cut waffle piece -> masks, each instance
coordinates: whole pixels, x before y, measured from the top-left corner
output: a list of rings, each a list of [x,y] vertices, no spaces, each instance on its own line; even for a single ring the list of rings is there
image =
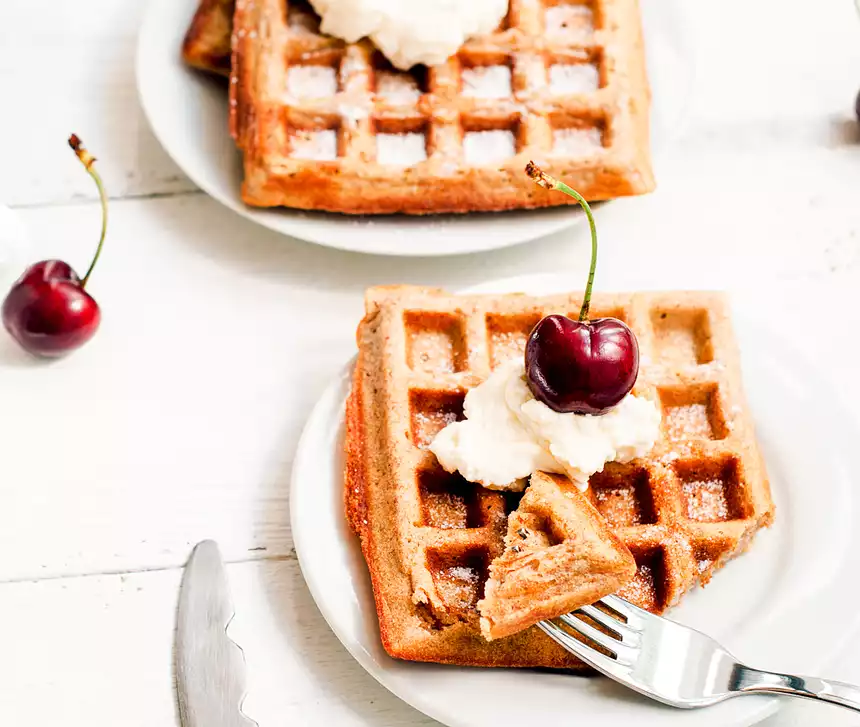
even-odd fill
[[[286,0],[237,0],[231,92],[231,130],[244,155],[243,200],[253,206],[283,206],[351,213],[405,213],[464,212],[571,204],[574,200],[537,187],[522,173],[527,161],[535,160],[545,172],[563,179],[591,201],[649,192],[654,187],[649,150],[649,92],[646,78],[638,0],[511,0],[509,15],[495,33],[468,41],[446,64],[404,72],[394,70],[370,43],[345,44],[319,33],[305,21],[304,8]]]
[[[517,509],[509,517],[504,553],[491,563],[483,599],[477,603],[482,633],[488,641],[510,635],[544,620],[555,618],[614,593],[633,578],[637,570],[633,556],[615,535],[585,495],[566,478],[538,472],[530,478],[530,484]]]
[[[232,51],[231,39],[232,35],[235,0],[201,0],[183,41],[182,52],[183,58],[189,65],[211,73],[228,76],[230,72]]]
[[[514,495],[486,490],[442,470],[426,446],[444,425],[461,417],[464,394],[487,377],[494,366],[512,356],[522,356],[527,335],[543,314],[577,314],[582,300],[579,295],[536,298],[522,295],[456,296],[438,290],[412,287],[371,288],[366,297],[366,316],[358,328],[358,358],[347,408],[346,512],[361,545],[371,576],[383,643],[390,655],[406,659],[476,665],[578,668],[582,665],[534,627],[491,643],[481,638],[477,602],[482,598],[489,563],[503,552],[507,515],[517,507]],[[773,521],[773,502],[741,384],[739,358],[724,297],[720,294],[676,292],[595,295],[592,316],[615,316],[625,321],[639,337],[641,369],[634,393],[657,402],[663,411],[663,434],[649,455],[625,465],[611,464],[590,480],[587,496],[635,558],[638,573],[618,594],[656,613],[662,613],[695,584],[708,581],[715,570],[746,549],[757,530]]]

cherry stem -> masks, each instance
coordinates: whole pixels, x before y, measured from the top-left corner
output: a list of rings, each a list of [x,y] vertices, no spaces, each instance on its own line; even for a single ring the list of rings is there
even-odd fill
[[[564,183],[543,172],[534,162],[530,161],[526,167],[526,172],[529,177],[540,186],[550,190],[560,191],[574,198],[580,205],[584,211],[588,220],[591,236],[591,259],[588,279],[579,316],[579,322],[587,321],[589,313],[597,260],[597,237],[596,226],[592,211],[587,201],[576,191]]]
[[[102,251],[107,229],[108,215],[108,198],[101,177],[92,165],[96,160],[84,147],[82,142],[76,134],[72,134],[67,142],[75,152],[78,158],[83,164],[86,170],[97,186],[102,210],[102,222],[100,238],[96,251],[88,269],[81,281],[81,287],[85,287],[93,271]]]

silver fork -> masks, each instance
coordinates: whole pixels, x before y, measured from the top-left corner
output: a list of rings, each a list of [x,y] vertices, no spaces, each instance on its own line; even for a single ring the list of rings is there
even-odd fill
[[[709,706],[737,696],[752,694],[778,694],[820,700],[860,712],[860,687],[836,681],[762,671],[742,665],[726,650],[707,635],[650,613],[616,596],[607,596],[600,602],[613,613],[588,605],[559,619],[566,625],[586,639],[582,642],[552,621],[543,621],[537,625],[563,647],[600,672],[642,694],[674,707],[689,709]],[[584,620],[583,615],[610,631],[611,636]],[[594,643],[612,656],[594,648]]]

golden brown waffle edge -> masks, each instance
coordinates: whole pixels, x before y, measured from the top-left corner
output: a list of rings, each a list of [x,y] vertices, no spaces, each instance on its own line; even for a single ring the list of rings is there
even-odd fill
[[[507,514],[517,506],[513,497],[488,491],[441,471],[426,445],[438,429],[460,416],[464,393],[486,377],[494,363],[521,352],[527,334],[542,314],[578,312],[579,296],[454,296],[435,289],[406,287],[372,288],[367,295],[367,314],[359,329],[359,355],[348,410],[346,492],[347,516],[359,535],[371,576],[384,647],[391,655],[406,659],[470,665],[581,668],[581,664],[534,628],[488,643],[480,635],[476,608],[489,562],[502,551]],[[659,614],[677,602],[690,587],[707,581],[726,561],[747,549],[756,531],[772,522],[773,502],[742,388],[738,355],[723,295],[713,293],[672,292],[595,295],[592,316],[613,315],[626,321],[638,336],[643,360],[635,392],[659,403],[664,413],[662,438],[649,456],[626,465],[610,465],[592,478],[588,492],[592,502],[637,560],[637,576],[619,594]]]
[[[252,206],[282,206],[362,214],[489,211],[568,204],[573,201],[534,186],[522,172],[526,162],[534,158],[550,174],[563,178],[591,201],[647,192],[655,187],[650,164],[648,121],[649,97],[637,0],[594,0],[563,3],[512,1],[508,19],[496,33],[469,42],[447,63],[419,73],[397,73],[369,43],[345,44],[319,33],[302,5],[278,0],[236,0],[231,87],[231,130],[246,160],[243,199]]]
[[[565,477],[538,472],[533,475],[517,509],[509,515],[504,553],[490,563],[483,598],[477,603],[482,634],[488,641],[516,633],[543,620],[556,618],[614,593],[634,577],[637,570],[632,554],[611,530],[585,494]]]
[[[229,76],[231,66],[233,17],[235,0],[201,0],[184,38],[182,49],[183,59],[190,65],[201,70],[224,76]]]

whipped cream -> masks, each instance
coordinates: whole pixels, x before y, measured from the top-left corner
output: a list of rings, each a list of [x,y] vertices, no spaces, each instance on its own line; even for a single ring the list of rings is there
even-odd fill
[[[446,471],[458,471],[466,479],[493,489],[522,490],[526,485],[525,479],[537,471],[565,474],[584,491],[591,475],[602,470],[607,461],[628,462],[649,452],[659,437],[661,416],[657,406],[649,400],[629,394],[607,413],[598,416],[556,412],[535,398],[526,384],[523,360],[514,359],[498,367],[486,381],[468,392],[464,404],[465,420],[449,424],[438,433],[429,447]]]
[[[405,70],[416,64],[436,65],[445,62],[468,38],[492,32],[501,22],[508,10],[508,0],[310,0],[322,20],[321,31],[353,43],[364,37],[369,37],[394,66]]]

